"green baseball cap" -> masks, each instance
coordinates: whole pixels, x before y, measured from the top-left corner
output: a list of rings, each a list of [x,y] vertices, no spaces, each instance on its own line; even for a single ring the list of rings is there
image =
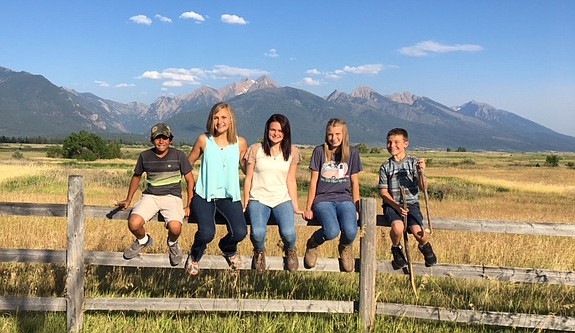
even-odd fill
[[[153,141],[157,136],[163,135],[171,139],[173,136],[170,128],[167,124],[163,123],[158,123],[151,128],[151,134],[150,136]]]

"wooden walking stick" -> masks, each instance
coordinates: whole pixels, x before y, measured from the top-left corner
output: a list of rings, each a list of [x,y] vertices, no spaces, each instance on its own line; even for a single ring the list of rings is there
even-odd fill
[[[425,205],[426,215],[428,226],[429,234],[431,235],[433,231],[432,224],[430,217],[429,208],[429,201],[428,197],[427,186],[424,186],[423,189],[424,199]],[[424,172],[422,169],[418,168],[419,177],[423,179],[425,176]]]
[[[404,231],[403,236],[405,253],[408,266],[409,279],[416,298],[418,297],[417,289],[415,283],[415,277],[414,275],[408,240],[408,229],[407,216],[403,216]],[[405,189],[403,186],[400,187],[403,206],[404,209],[407,209],[407,203]]]

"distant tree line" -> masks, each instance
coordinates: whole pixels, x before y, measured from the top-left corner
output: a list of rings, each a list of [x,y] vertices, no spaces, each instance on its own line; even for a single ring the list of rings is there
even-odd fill
[[[0,137],[0,143],[11,143],[34,144],[42,144],[61,143],[62,139],[49,138],[43,137],[37,136],[39,137],[14,137],[16,136],[8,137],[4,135]]]

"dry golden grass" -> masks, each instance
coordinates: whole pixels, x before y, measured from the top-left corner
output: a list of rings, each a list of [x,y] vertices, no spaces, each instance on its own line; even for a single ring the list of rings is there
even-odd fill
[[[432,219],[436,217],[475,219],[565,223],[575,223],[575,195],[574,182],[575,170],[563,167],[553,168],[532,166],[545,160],[540,155],[466,154],[426,153],[429,164],[427,172],[431,189],[449,185],[445,191],[460,191],[441,200],[434,198],[429,201]],[[84,175],[85,204],[113,207],[115,202],[124,198],[135,161],[131,159],[68,164],[40,161],[45,158],[40,155],[23,160],[6,159],[0,163],[0,201],[21,202],[66,203],[68,175]],[[527,267],[570,270],[575,269],[575,243],[570,238],[521,236],[497,234],[482,234],[436,230],[431,239],[441,263],[451,263]],[[66,223],[63,218],[24,217],[11,217],[1,216],[0,221],[0,247],[15,248],[65,249]],[[87,220],[86,249],[101,251],[120,251],[132,241],[132,236],[127,229],[125,221],[98,220]],[[389,156],[383,154],[370,154],[363,157],[364,170],[359,177],[363,187],[376,189],[379,165]],[[164,240],[166,233],[161,223],[150,223],[145,226],[157,241],[151,252],[167,252]],[[269,255],[281,255],[281,241],[275,226],[269,226],[267,251]],[[381,228],[379,240],[380,258],[390,258],[389,249],[390,243],[386,228]],[[306,241],[315,228],[301,227],[298,231],[298,255],[303,256]],[[311,150],[303,150],[304,159],[298,171],[298,180],[304,184],[310,175],[307,167]],[[196,225],[185,224],[181,240],[183,248],[191,246]],[[337,242],[328,242],[322,248],[322,256],[337,257]],[[251,254],[251,243],[247,237],[240,245],[240,252],[245,255]],[[208,254],[219,254],[215,240],[208,247]],[[300,209],[305,207],[306,191],[300,193]],[[414,247],[414,261],[423,261]],[[217,238],[223,236],[225,228],[219,226]],[[357,241],[354,250],[359,256],[359,246]]]

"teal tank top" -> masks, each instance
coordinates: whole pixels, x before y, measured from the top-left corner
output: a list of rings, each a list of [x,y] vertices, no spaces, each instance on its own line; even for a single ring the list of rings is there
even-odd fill
[[[195,189],[196,193],[209,202],[215,199],[231,198],[233,202],[241,200],[238,169],[239,165],[239,147],[238,143],[230,144],[226,147],[222,148],[215,143],[211,135],[207,135],[206,146],[202,155],[198,178]]]

